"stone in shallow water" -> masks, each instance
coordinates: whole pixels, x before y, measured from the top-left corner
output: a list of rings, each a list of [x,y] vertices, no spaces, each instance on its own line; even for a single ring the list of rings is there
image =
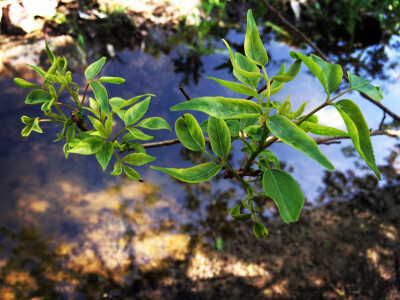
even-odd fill
[[[13,34],[24,34],[29,33],[35,31],[38,27],[33,17],[27,13],[25,9],[16,1],[10,1],[9,4],[4,6],[3,9],[4,16],[4,20],[8,33]]]

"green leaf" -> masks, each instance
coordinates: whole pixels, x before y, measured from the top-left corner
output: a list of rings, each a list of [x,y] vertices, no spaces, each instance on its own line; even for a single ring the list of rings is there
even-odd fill
[[[69,144],[67,143],[65,143],[63,147],[63,151],[65,155],[65,157],[67,160],[69,155],[68,151],[70,148]]]
[[[227,120],[226,123],[229,129],[230,133],[230,134],[232,137],[236,137],[239,136],[240,126],[240,124],[238,120]]]
[[[304,153],[321,164],[321,165],[330,170],[334,170],[333,166],[330,162],[322,153],[319,149],[315,141],[310,137],[301,129],[286,118],[278,115],[274,115],[269,118],[267,122],[268,127],[273,134],[287,144]]]
[[[124,122],[126,126],[129,126],[133,124],[139,120],[146,112],[148,108],[150,101],[151,97],[147,97],[146,99],[139,103],[133,106],[126,111],[124,117]]]
[[[102,123],[97,119],[91,116],[88,116],[94,128],[99,132],[102,137],[107,138],[107,136],[105,132],[105,129]]]
[[[328,90],[328,94],[330,94],[336,90],[340,83],[343,77],[343,72],[341,66],[337,64],[331,64],[325,61],[321,58],[313,54],[310,55],[310,56],[312,60],[318,64],[321,69],[324,76],[326,85],[326,89]]]
[[[90,137],[80,141],[76,146],[69,150],[67,151],[70,153],[75,153],[85,155],[90,155],[95,153],[101,150],[103,146],[103,139],[95,137]]]
[[[101,83],[97,82],[91,82],[90,85],[93,90],[95,97],[102,111],[108,116],[110,113],[108,101],[108,96],[107,91],[103,85]]]
[[[100,108],[98,102],[94,99],[90,97],[89,100],[89,105],[92,113],[98,118],[100,118]]]
[[[259,239],[261,239],[267,237],[269,233],[267,228],[261,223],[259,222],[255,222],[253,226],[253,231],[255,236]]]
[[[105,171],[110,161],[113,154],[113,143],[110,141],[105,142],[107,143],[102,143],[102,146],[99,151],[96,152],[96,158],[99,163],[102,167],[103,171]]]
[[[180,117],[175,124],[175,131],[178,138],[181,143],[187,148],[193,151],[198,151],[202,152],[205,148],[205,142],[203,134],[199,125],[194,117],[190,114],[185,114],[184,117]]]
[[[156,158],[152,156],[147,155],[143,153],[131,153],[133,154],[129,154],[122,158],[122,161],[125,163],[137,166],[140,166],[146,164],[155,160]]]
[[[40,89],[36,89],[28,94],[25,101],[26,104],[35,104],[49,102],[52,100],[52,97],[49,93],[45,91]]]
[[[151,117],[141,121],[141,122],[136,125],[139,127],[140,127],[152,130],[157,130],[166,129],[171,130],[171,129],[168,123],[163,119],[159,117]]]
[[[89,82],[100,72],[106,61],[106,57],[102,57],[102,58],[88,66],[85,71],[85,76],[87,80]]]
[[[305,200],[305,198],[298,184],[289,173],[276,169],[270,169],[264,173],[262,181],[263,188],[266,195],[270,197],[274,200],[278,207],[279,212],[285,223],[296,222],[298,219]]]
[[[272,77],[274,79],[274,83],[276,81],[278,86],[279,83],[288,82],[292,80],[297,76],[301,66],[301,62],[303,62],[299,59],[297,59],[289,68],[287,72],[285,72],[285,64],[283,64],[283,73],[281,69],[280,69],[277,75]],[[271,85],[271,89],[275,89],[276,87]]]
[[[37,66],[28,64],[28,66],[36,72],[43,78],[45,78],[47,73],[46,72],[46,71]]]
[[[116,77],[102,77],[98,79],[98,81],[103,82],[105,82],[115,84],[121,84],[125,83],[125,79],[124,78]]]
[[[21,120],[23,123],[28,125],[33,123],[35,119],[36,118],[26,117],[28,116],[23,116],[22,115]]]
[[[253,117],[257,117],[263,114],[263,110],[255,103],[251,101],[233,98],[215,97],[202,97],[183,102],[174,106],[170,109],[171,111],[194,110],[203,112],[208,114],[214,117],[222,119],[237,119]]]
[[[49,47],[47,41],[45,41],[45,49],[48,57],[51,64],[53,64],[54,60],[55,62],[55,57],[53,53]]]
[[[117,176],[121,174],[122,172],[122,168],[123,166],[121,162],[119,161],[118,161],[114,164],[114,168],[113,170],[110,174],[114,176]]]
[[[135,149],[137,152],[146,154],[146,150],[145,149],[141,144],[134,142],[130,142],[126,144],[131,148]]]
[[[146,134],[139,130],[138,129],[129,127],[128,129],[129,133],[125,134],[122,139],[122,142],[127,142],[133,140],[146,140],[146,141],[155,139],[154,138],[154,136],[151,136]]]
[[[175,178],[181,181],[189,183],[197,183],[209,180],[219,173],[223,165],[218,165],[214,163],[208,162],[209,163],[202,164],[189,168],[185,169],[165,168],[150,166],[150,168],[166,173]]]
[[[136,180],[140,180],[140,175],[132,168],[128,166],[123,166],[123,168],[124,172],[129,179]]]
[[[273,163],[276,168],[279,169],[280,169],[280,163],[278,159],[275,154],[271,151],[267,150],[262,150],[264,151],[260,152],[260,155],[265,157],[269,162]]]
[[[211,147],[213,151],[217,156],[222,158],[227,159],[231,148],[231,140],[229,128],[223,119],[215,118],[210,115],[208,122],[208,132],[210,140]]]
[[[228,88],[233,91],[238,93],[255,97],[258,97],[258,94],[256,90],[246,85],[241,84],[216,78],[212,77],[207,77],[207,78],[217,82],[223,86]]]
[[[243,83],[248,85],[256,89],[258,85],[260,78],[262,75],[260,74],[260,70],[257,66],[256,64],[251,61],[246,57],[237,51],[235,54],[235,65],[238,67],[235,69],[233,69],[233,73],[236,78]],[[241,72],[244,71],[248,72],[253,75],[250,75],[246,73]],[[254,74],[259,74],[260,76],[254,76]],[[234,57],[231,57],[231,62],[233,58]]]
[[[383,95],[382,91],[378,86],[374,86],[370,83],[362,78],[349,72],[348,71],[348,75],[350,84],[350,89],[358,91],[363,93],[367,95],[376,101],[382,100],[383,99]]]
[[[69,142],[71,142],[75,135],[75,126],[74,124],[70,126],[67,131],[66,136],[66,140]]]
[[[113,127],[113,114],[111,113],[108,117],[105,123],[105,133],[108,138],[111,135]]]
[[[247,57],[256,63],[261,66],[265,66],[268,62],[268,56],[265,48],[260,38],[256,23],[252,15],[252,11],[249,9],[247,13],[247,25],[244,44],[244,50]]]
[[[39,118],[37,117],[38,118],[33,119],[33,121],[26,126],[21,132],[22,137],[26,137],[29,136],[32,131],[38,132],[39,133],[43,133],[42,129],[39,126]],[[21,119],[22,121],[22,118]]]
[[[347,132],[331,127],[322,125],[316,123],[305,121],[299,125],[299,127],[306,131],[316,135],[327,136],[349,136]]]
[[[241,205],[239,204],[237,205],[236,205],[231,209],[229,213],[234,219],[239,221],[246,222],[250,220],[251,220],[251,213],[243,214],[240,213],[240,209]]]
[[[33,84],[20,78],[14,78],[14,82],[21,87],[26,88],[40,88],[38,89],[42,88],[38,85],[36,84]]]
[[[381,179],[380,173],[376,166],[375,159],[371,142],[369,129],[360,109],[353,101],[349,100],[342,100],[334,104],[333,104],[338,111],[342,117],[345,123],[350,137],[352,141],[354,146],[360,155],[367,164],[374,172],[379,180]]]

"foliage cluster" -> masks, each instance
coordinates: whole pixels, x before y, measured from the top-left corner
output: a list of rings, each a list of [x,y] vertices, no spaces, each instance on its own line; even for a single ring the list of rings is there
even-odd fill
[[[383,98],[381,90],[356,75],[349,73],[350,87],[342,93],[332,97],[341,82],[343,75],[341,67],[336,64],[331,64],[314,55],[306,56],[295,51],[289,54],[294,60],[289,69],[284,62],[276,75],[268,76],[266,68],[269,58],[261,39],[250,9],[247,14],[247,26],[244,44],[245,55],[233,53],[228,43],[224,41],[229,53],[234,75],[240,83],[210,78],[219,84],[239,94],[248,96],[256,101],[241,98],[203,97],[180,103],[172,107],[170,111],[199,111],[209,115],[208,119],[200,124],[192,114],[186,113],[175,121],[175,132],[182,145],[191,151],[204,152],[211,161],[188,168],[170,168],[151,165],[150,168],[166,173],[179,180],[190,183],[196,183],[209,180],[215,176],[223,169],[226,178],[236,178],[247,192],[247,197],[230,210],[230,215],[238,221],[254,221],[253,230],[257,239],[268,236],[268,230],[257,218],[259,210],[253,201],[253,195],[269,197],[275,201],[282,219],[287,223],[298,221],[305,198],[296,180],[288,173],[281,169],[278,158],[268,148],[278,140],[287,144],[313,159],[330,171],[335,168],[320,150],[316,142],[308,134],[331,136],[348,136],[361,157],[380,180],[380,174],[376,166],[368,127],[360,109],[353,101],[339,98],[349,91],[354,90],[364,93],[377,101]],[[15,82],[22,87],[35,89],[26,97],[26,104],[40,104],[46,119],[22,117],[22,122],[27,125],[22,131],[22,136],[27,136],[33,131],[41,133],[40,122],[63,122],[63,129],[57,136],[57,141],[63,141],[65,156],[70,154],[95,155],[104,171],[114,155],[116,159],[111,175],[119,175],[123,173],[132,180],[140,180],[140,175],[131,167],[152,163],[156,158],[147,154],[141,142],[154,139],[140,129],[144,128],[152,130],[171,129],[166,121],[158,117],[150,117],[142,120],[154,95],[148,94],[125,100],[119,97],[109,98],[104,83],[121,84],[125,79],[116,77],[97,77],[107,59],[102,58],[89,66],[85,72],[87,83],[83,96],[79,100],[79,86],[72,81],[71,72],[67,71],[67,60],[62,57],[56,57],[46,45],[47,54],[52,64],[48,71],[31,66],[44,80],[42,87],[17,78]],[[293,111],[289,96],[282,101],[271,101],[271,96],[279,93],[283,86],[296,77],[303,63],[317,78],[326,92],[326,98],[319,106],[304,114],[307,101],[297,109]],[[315,113],[327,106],[334,106],[346,124],[347,132],[319,124]],[[245,160],[242,168],[236,171],[227,161],[234,141],[241,142]],[[62,91],[67,91],[73,99],[73,106],[59,101]],[[124,124],[122,130],[114,132],[113,121],[117,116]],[[85,99],[89,86],[93,91],[95,98],[89,98],[89,106],[85,106]],[[88,112],[92,130],[85,122],[84,111]],[[72,108],[71,117],[64,114],[62,107]],[[261,80],[265,82],[265,89],[257,90]],[[206,141],[211,145],[212,153],[207,152]],[[262,190],[258,188],[257,182],[261,184]]]

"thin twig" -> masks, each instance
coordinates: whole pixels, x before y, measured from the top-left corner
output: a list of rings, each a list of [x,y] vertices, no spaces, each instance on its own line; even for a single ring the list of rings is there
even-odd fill
[[[264,4],[279,20],[282,24],[294,32],[302,38],[310,47],[314,49],[317,54],[330,64],[331,62],[323,52],[306,36],[298,29],[289,22],[265,0],[261,0]],[[380,103],[380,102],[376,101],[364,93],[360,93],[363,97],[380,108],[394,119],[400,121],[400,116],[399,116]],[[343,72],[343,78],[349,83],[349,79],[345,72]]]
[[[185,97],[187,101],[191,100],[191,98],[186,92],[184,88],[182,83],[179,83],[179,88],[182,93]]]
[[[86,96],[89,86],[89,83],[87,83],[84,93],[83,98],[82,96],[81,106],[83,106]]]
[[[67,107],[74,110],[74,111],[78,111],[78,109],[70,105],[63,103],[59,102],[55,102],[55,104],[59,104],[58,105]]]
[[[384,112],[383,117],[380,123],[379,128],[381,130],[384,124],[384,120],[386,119],[386,112]]]

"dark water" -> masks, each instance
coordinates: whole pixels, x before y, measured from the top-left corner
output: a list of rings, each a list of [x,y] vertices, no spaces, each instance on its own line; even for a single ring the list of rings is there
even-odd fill
[[[119,297],[135,294],[141,288],[136,285],[138,280],[167,261],[178,262],[187,259],[198,240],[216,247],[217,240],[222,239],[226,243],[232,243],[240,230],[250,231],[250,227],[233,222],[228,215],[229,208],[244,197],[244,192],[232,182],[218,178],[210,182],[193,185],[179,183],[164,174],[143,167],[138,170],[145,182],[140,184],[121,177],[116,178],[102,171],[94,157],[72,155],[66,160],[62,151],[62,144],[53,142],[58,126],[42,126],[46,134],[33,133],[25,140],[19,135],[23,127],[20,119],[21,115],[35,116],[40,114],[39,107],[25,106],[24,101],[27,92],[15,86],[11,78],[1,78],[0,83],[0,123],[0,186],[1,190],[0,213],[0,266],[2,274],[1,295],[5,298],[10,286],[17,299],[46,295],[47,299],[92,299]],[[117,53],[120,60],[109,60],[100,75],[125,77],[126,84],[119,86],[108,85],[109,97],[118,96],[126,99],[139,94],[156,93],[145,116],[161,116],[172,126],[181,113],[168,111],[170,107],[185,100],[177,87],[184,74],[175,72],[176,65],[171,58],[179,59],[178,51],[172,51],[170,57],[162,54],[155,58],[139,50],[128,50]],[[275,144],[272,149],[293,173],[306,195],[308,201],[314,202],[323,186],[324,171],[317,163],[285,145]],[[216,43],[221,50],[215,54],[202,57],[203,71],[197,85],[190,79],[185,88],[192,98],[208,95],[212,96],[241,97],[209,80],[205,76],[234,80],[227,69],[214,69],[227,61],[228,56],[221,43]],[[281,101],[290,93],[294,108],[308,100],[308,111],[326,99],[317,80],[303,66],[299,76],[285,87],[274,99]],[[148,154],[158,157],[153,165],[169,167],[188,167],[207,158],[186,152],[180,144],[162,148],[149,149]],[[397,69],[388,71],[393,80],[388,82],[372,81],[376,85],[381,85],[385,94],[384,104],[396,112],[400,112],[400,73]],[[340,145],[320,146],[323,152],[340,172],[354,168],[354,160],[343,157],[341,149],[351,144],[344,140]],[[267,46],[272,60],[267,73],[275,75],[282,61],[290,62],[289,50],[297,50],[272,40]],[[370,128],[377,129],[382,117],[381,111],[355,93],[348,95],[362,108]],[[378,166],[384,163],[397,140],[386,137],[375,137],[372,139]],[[329,108],[317,114],[324,125],[344,127],[340,117]],[[156,132],[156,141],[174,138],[173,132]],[[234,143],[233,163],[242,160],[239,143]],[[241,43],[244,35],[231,32],[227,39]],[[272,215],[273,209],[264,205],[264,221]],[[84,88],[83,74],[74,74],[75,80]],[[201,121],[207,117],[203,114],[192,113]],[[394,59],[399,53],[389,53]],[[360,174],[367,171],[355,171]]]

